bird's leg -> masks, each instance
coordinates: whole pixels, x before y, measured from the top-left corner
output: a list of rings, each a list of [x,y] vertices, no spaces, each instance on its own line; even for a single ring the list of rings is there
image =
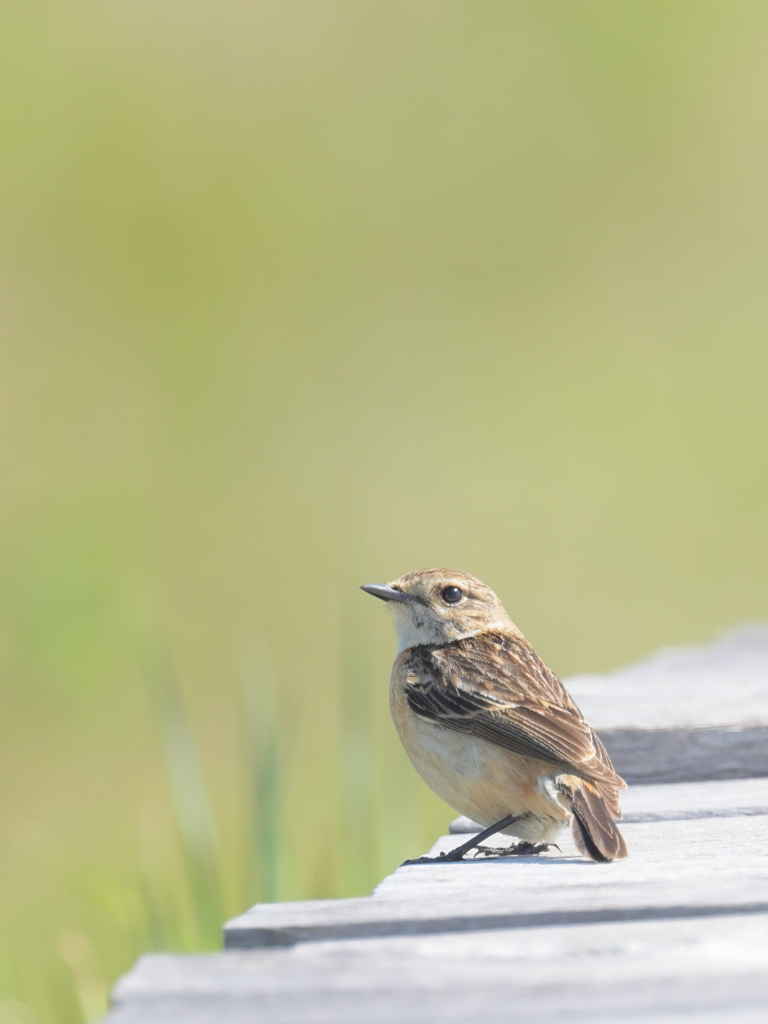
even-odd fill
[[[461,860],[465,854],[476,847],[485,840],[521,818],[521,815],[509,815],[483,831],[477,834],[467,841],[449,852],[441,854],[437,857],[423,857],[413,860],[404,861],[404,865],[429,863],[438,863],[455,862]]]

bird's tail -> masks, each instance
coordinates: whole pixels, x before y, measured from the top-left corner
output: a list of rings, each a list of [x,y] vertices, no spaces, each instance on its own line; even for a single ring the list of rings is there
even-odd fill
[[[624,839],[596,786],[580,778],[577,785],[572,786],[570,793],[573,817],[571,823],[572,834],[576,845],[580,852],[595,861],[602,862],[626,858],[628,853]]]

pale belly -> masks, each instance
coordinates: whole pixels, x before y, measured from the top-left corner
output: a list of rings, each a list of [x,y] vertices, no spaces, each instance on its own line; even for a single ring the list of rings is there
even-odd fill
[[[551,780],[553,769],[551,764],[517,755],[484,740],[453,731],[416,716],[409,708],[402,685],[393,679],[391,690],[391,713],[405,750],[420,776],[452,808],[487,827],[511,814],[521,814],[521,820],[503,829],[504,833],[534,842],[554,842],[571,818],[565,798],[555,790]]]

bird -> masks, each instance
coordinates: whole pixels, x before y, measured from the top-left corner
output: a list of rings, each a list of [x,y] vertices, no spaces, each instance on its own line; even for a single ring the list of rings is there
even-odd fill
[[[614,770],[608,752],[559,679],[535,652],[508,614],[494,591],[476,577],[453,570],[438,568],[410,572],[387,584],[364,584],[360,589],[388,603],[398,635],[398,650],[390,679],[390,711],[401,741],[418,774],[450,807],[484,826],[485,830],[441,859],[458,860],[496,831],[520,839],[519,852],[539,852],[554,843],[569,824],[577,850],[592,861],[607,862],[627,857],[626,843],[614,820],[622,818],[617,793],[627,785]]]

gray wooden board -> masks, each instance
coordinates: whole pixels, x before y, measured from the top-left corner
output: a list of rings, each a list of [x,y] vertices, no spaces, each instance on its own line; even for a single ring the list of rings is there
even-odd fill
[[[356,1024],[360,1021],[423,1024],[449,1022],[530,1020],[542,1024],[561,1020],[611,1022],[626,1020],[641,1024],[692,1021],[702,1024],[765,1022],[768,999],[768,914],[709,919],[604,923],[439,935],[303,943],[290,948],[191,956],[165,954],[146,957],[117,985],[110,1024],[249,1022],[256,1024]]]
[[[644,821],[768,815],[768,777],[748,779],[655,785],[636,785],[621,793],[623,824]],[[450,830],[452,834],[479,832],[483,827],[463,816],[451,821]]]
[[[732,630],[710,645],[666,649],[639,663],[605,675],[579,675],[564,681],[585,715],[606,744],[618,772],[629,782],[650,783],[739,778],[768,775],[768,625],[754,625]]]
[[[616,770],[628,783],[669,783],[688,780],[737,779],[768,775],[768,727],[730,727],[649,731],[633,730],[605,730],[598,727],[597,730],[611,757]]]
[[[342,938],[532,926],[548,924],[694,916],[714,916],[731,911],[768,911],[768,816],[627,823],[623,828],[631,855],[626,861],[598,865],[577,856],[569,841],[541,856],[403,866],[383,881],[369,898],[260,905],[225,926],[225,945],[231,949],[276,945],[323,938]],[[443,836],[432,849],[433,856],[458,844],[460,837]]]
[[[567,678],[564,682],[591,723],[600,730],[640,729],[645,730],[733,726],[737,727],[768,726],[768,624],[757,624],[728,631],[710,644],[663,649],[647,659],[616,671],[599,675],[584,674]]]
[[[226,953],[194,957],[169,955],[144,958],[119,986],[111,1024],[208,1024],[212,1022],[352,1024],[359,1021],[419,1023],[522,1019],[548,1024],[563,1019],[611,1024],[617,1019],[652,1024],[764,1024],[768,1015],[768,789],[768,769],[768,626],[737,629],[710,646],[661,652],[644,663],[605,676],[572,678],[567,685],[612,752],[617,768],[627,779],[668,784],[632,787],[623,797],[629,861],[597,866],[577,856],[569,840],[543,856],[400,867],[367,898],[258,906],[225,926]],[[462,839],[447,835],[436,842],[433,854],[452,848]]]

